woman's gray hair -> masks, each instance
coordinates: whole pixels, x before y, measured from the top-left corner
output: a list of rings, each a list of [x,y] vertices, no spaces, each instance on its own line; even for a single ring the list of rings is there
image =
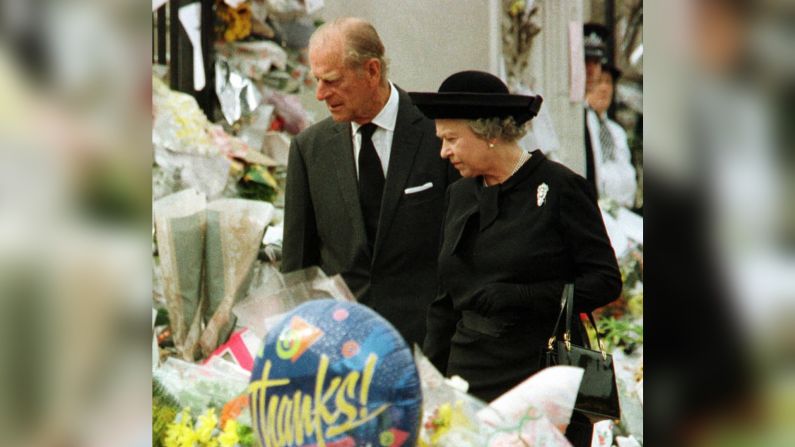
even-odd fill
[[[529,122],[522,125],[518,125],[513,117],[501,118],[497,117],[491,118],[481,118],[473,120],[467,120],[467,123],[475,135],[485,140],[490,140],[499,138],[509,142],[516,141],[522,138],[528,131]]]

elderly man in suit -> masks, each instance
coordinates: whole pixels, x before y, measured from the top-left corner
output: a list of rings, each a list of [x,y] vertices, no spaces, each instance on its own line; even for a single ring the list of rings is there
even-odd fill
[[[384,46],[372,25],[362,19],[344,18],[325,24],[314,33],[309,44],[309,60],[312,73],[317,82],[316,98],[326,103],[332,117],[316,123],[293,139],[290,150],[287,176],[282,271],[287,272],[317,265],[327,274],[340,274],[359,301],[377,311],[395,326],[408,343],[421,343],[424,337],[426,309],[437,292],[437,255],[447,185],[458,177],[448,162],[439,156],[440,143],[435,134],[435,125],[414,107],[408,95],[388,80]]]

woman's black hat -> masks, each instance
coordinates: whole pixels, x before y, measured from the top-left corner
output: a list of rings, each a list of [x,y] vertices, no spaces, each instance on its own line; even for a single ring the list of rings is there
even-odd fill
[[[479,71],[462,71],[452,75],[443,81],[437,93],[411,92],[409,94],[414,104],[428,117],[432,119],[473,119],[498,117],[502,118],[512,116],[519,126],[536,116],[540,108],[542,101],[541,96],[530,96],[510,94],[507,86],[497,77],[488,73]]]

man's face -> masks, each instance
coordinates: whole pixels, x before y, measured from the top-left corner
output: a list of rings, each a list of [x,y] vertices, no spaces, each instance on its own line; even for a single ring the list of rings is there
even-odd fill
[[[592,91],[588,95],[588,103],[596,112],[603,113],[608,109],[612,100],[614,87],[613,86],[613,75],[608,71],[602,71],[602,72],[598,79],[595,83]]]
[[[312,73],[317,82],[316,99],[325,102],[333,119],[338,122],[353,121],[362,124],[369,122],[375,115],[373,111],[373,104],[380,78],[380,71],[374,76],[367,64],[375,61],[370,61],[360,68],[347,67],[343,61],[343,45],[340,39],[322,41],[310,49],[309,60]]]
[[[586,93],[590,93],[593,89],[595,85],[598,81],[602,73],[602,66],[598,59],[586,59],[585,65],[586,71]]]

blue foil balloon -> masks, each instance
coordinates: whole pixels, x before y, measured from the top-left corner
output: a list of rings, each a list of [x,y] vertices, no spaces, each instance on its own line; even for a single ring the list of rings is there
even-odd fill
[[[324,299],[307,302],[287,314],[281,322],[266,335],[262,350],[256,359],[249,388],[249,398],[253,427],[263,447],[310,446],[346,447],[363,446],[383,447],[416,446],[421,416],[421,388],[418,373],[410,350],[398,332],[384,319],[368,307],[354,303]]]

